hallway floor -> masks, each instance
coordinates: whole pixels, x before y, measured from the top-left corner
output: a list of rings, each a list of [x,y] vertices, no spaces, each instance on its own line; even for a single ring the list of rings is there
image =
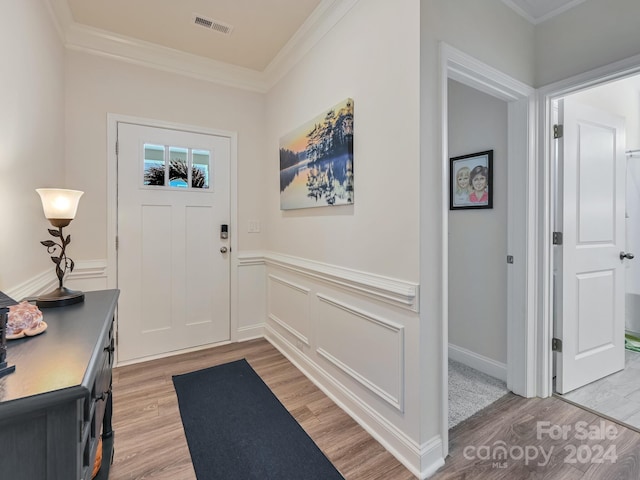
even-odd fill
[[[640,353],[631,351],[625,349],[625,369],[609,376],[568,393],[559,397],[617,421],[622,422],[640,432]]]
[[[448,424],[450,429],[464,420],[488,406],[508,393],[505,382],[490,376],[454,360],[449,359],[449,377],[448,381],[449,415]]]

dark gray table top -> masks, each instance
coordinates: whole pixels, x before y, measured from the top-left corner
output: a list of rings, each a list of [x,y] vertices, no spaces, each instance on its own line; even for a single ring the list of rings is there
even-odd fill
[[[118,289],[86,292],[84,302],[64,307],[54,308],[42,308],[43,319],[48,325],[47,330],[40,335],[13,340],[7,340],[7,363],[16,365],[16,371],[0,379],[0,419],[15,409],[9,408],[14,401],[21,400],[24,407],[35,408],[46,397],[52,394],[59,395],[79,396],[77,389],[87,387],[85,380],[95,358],[102,354],[102,346],[96,343],[98,339],[111,326],[108,320],[113,317],[119,293]]]

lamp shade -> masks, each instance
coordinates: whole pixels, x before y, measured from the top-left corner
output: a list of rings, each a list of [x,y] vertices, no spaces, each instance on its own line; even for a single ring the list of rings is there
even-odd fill
[[[80,197],[85,193],[82,191],[63,189],[42,188],[36,190],[41,198],[45,217],[50,220],[62,219],[70,221],[75,218]]]

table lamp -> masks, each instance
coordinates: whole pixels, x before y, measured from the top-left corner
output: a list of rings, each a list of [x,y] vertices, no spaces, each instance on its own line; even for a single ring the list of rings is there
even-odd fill
[[[84,192],[75,190],[42,188],[36,190],[41,199],[45,216],[56,229],[48,229],[49,233],[58,241],[49,240],[39,242],[46,247],[52,261],[55,265],[56,273],[59,283],[58,288],[44,295],[37,297],[36,305],[42,308],[66,306],[84,301],[84,293],[67,289],[63,284],[64,276],[67,271],[72,272],[74,268],[74,261],[66,256],[66,248],[71,240],[70,235],[63,236],[63,228],[69,225],[76,215],[79,200]]]

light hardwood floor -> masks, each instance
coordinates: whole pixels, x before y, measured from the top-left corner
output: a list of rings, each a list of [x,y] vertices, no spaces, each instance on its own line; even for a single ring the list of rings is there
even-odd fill
[[[266,340],[256,340],[114,369],[114,407],[115,455],[110,480],[139,479],[191,480],[195,478],[181,422],[171,376],[245,358],[347,480],[407,480],[416,478],[316,387]],[[581,440],[576,437],[576,422],[584,421],[599,430],[601,418],[558,399],[526,399],[510,394],[450,430],[450,455],[445,466],[432,478],[436,480],[466,479],[491,480],[550,479],[556,480],[601,479],[638,480],[640,476],[640,434],[607,421],[603,425],[616,427],[615,437],[608,440]],[[501,441],[509,448],[542,448],[553,452],[547,465],[509,458],[499,467],[494,459],[483,460],[484,451],[477,449],[484,446],[494,446]],[[600,447],[606,450],[613,447],[617,456],[616,462],[571,461],[570,451],[582,445],[582,460],[587,453],[595,461]],[[572,428],[565,438],[555,440],[548,434],[538,439],[536,423],[540,421],[555,426]],[[511,450],[517,457],[518,450]]]
[[[113,379],[115,455],[109,480],[155,479],[178,480],[194,480],[195,477],[179,413],[178,405],[171,376],[245,358],[320,448],[347,480],[384,479],[408,480],[416,478],[353,420],[339,408],[266,340],[254,340],[114,369]]]

